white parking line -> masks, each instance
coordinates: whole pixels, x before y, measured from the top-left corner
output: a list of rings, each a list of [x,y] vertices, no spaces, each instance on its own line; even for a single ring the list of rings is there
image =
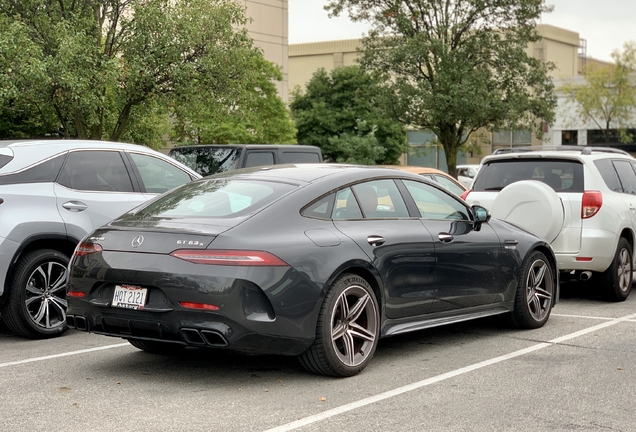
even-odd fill
[[[126,346],[130,346],[130,343],[122,343],[118,344],[110,345],[99,347],[93,348],[74,351],[51,355],[45,356],[26,359],[12,362],[0,363],[0,368],[17,365],[58,358],[63,357],[76,355],[99,351],[104,350]]]
[[[599,320],[603,320],[610,321],[614,319],[615,318],[605,317],[589,316],[577,315],[563,314],[551,313],[551,316],[565,317],[570,318],[579,318],[584,319]]]
[[[387,399],[451,378],[485,367],[531,353],[535,351],[567,341],[604,328],[609,327],[622,322],[629,321],[636,318],[636,314],[632,314],[621,318],[616,318],[594,326],[563,336],[520,350],[471,365],[449,372],[369,397],[347,404],[270,429],[264,432],[281,432],[294,430],[344,413],[353,410]]]

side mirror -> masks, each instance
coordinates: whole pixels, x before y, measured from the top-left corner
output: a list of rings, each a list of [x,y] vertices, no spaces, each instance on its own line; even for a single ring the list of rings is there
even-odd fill
[[[483,207],[478,205],[473,205],[472,208],[475,219],[475,222],[481,223],[485,223],[489,221],[491,217],[490,213],[487,209]]]

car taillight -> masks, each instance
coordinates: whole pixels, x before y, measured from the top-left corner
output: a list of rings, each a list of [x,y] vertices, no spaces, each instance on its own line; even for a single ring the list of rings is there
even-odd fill
[[[100,252],[103,250],[100,244],[85,242],[80,242],[75,249],[73,256],[76,257],[87,255],[98,252]]]
[[[183,260],[198,264],[220,265],[233,266],[287,266],[289,265],[271,253],[260,251],[231,250],[176,250],[169,255]]]
[[[599,211],[603,203],[603,197],[601,191],[585,191],[582,198],[581,217],[583,219],[591,218]]]
[[[467,197],[471,191],[469,188],[467,191],[466,189],[466,191],[462,193],[460,197],[464,200],[466,200]]]
[[[202,310],[215,311],[220,310],[219,306],[211,304],[198,303],[190,302],[179,302],[180,305],[185,308]]]

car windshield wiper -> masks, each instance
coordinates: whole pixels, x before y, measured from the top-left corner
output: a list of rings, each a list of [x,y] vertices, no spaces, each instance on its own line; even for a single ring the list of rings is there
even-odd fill
[[[504,188],[500,186],[496,187],[484,188],[484,191],[500,191]]]

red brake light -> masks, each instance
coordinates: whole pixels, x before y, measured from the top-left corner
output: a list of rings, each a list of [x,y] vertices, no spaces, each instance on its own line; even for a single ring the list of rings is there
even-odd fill
[[[67,294],[67,296],[74,297],[85,297],[86,293],[85,292],[77,291],[68,291]]]
[[[75,257],[87,255],[98,252],[100,252],[103,250],[101,245],[94,243],[80,242],[75,249],[73,256]]]
[[[234,266],[287,266],[289,265],[271,253],[260,251],[231,250],[176,250],[169,255],[197,264],[219,265]]]
[[[599,211],[602,206],[603,202],[603,197],[601,191],[585,191],[582,198],[581,217],[583,219],[591,218]]]
[[[208,304],[189,302],[179,302],[179,303],[182,307],[191,309],[208,310],[216,311],[220,309],[218,306],[212,304]]]
[[[466,191],[462,193],[460,197],[464,200],[466,200],[467,197],[471,191],[469,188],[467,191],[466,189]]]

